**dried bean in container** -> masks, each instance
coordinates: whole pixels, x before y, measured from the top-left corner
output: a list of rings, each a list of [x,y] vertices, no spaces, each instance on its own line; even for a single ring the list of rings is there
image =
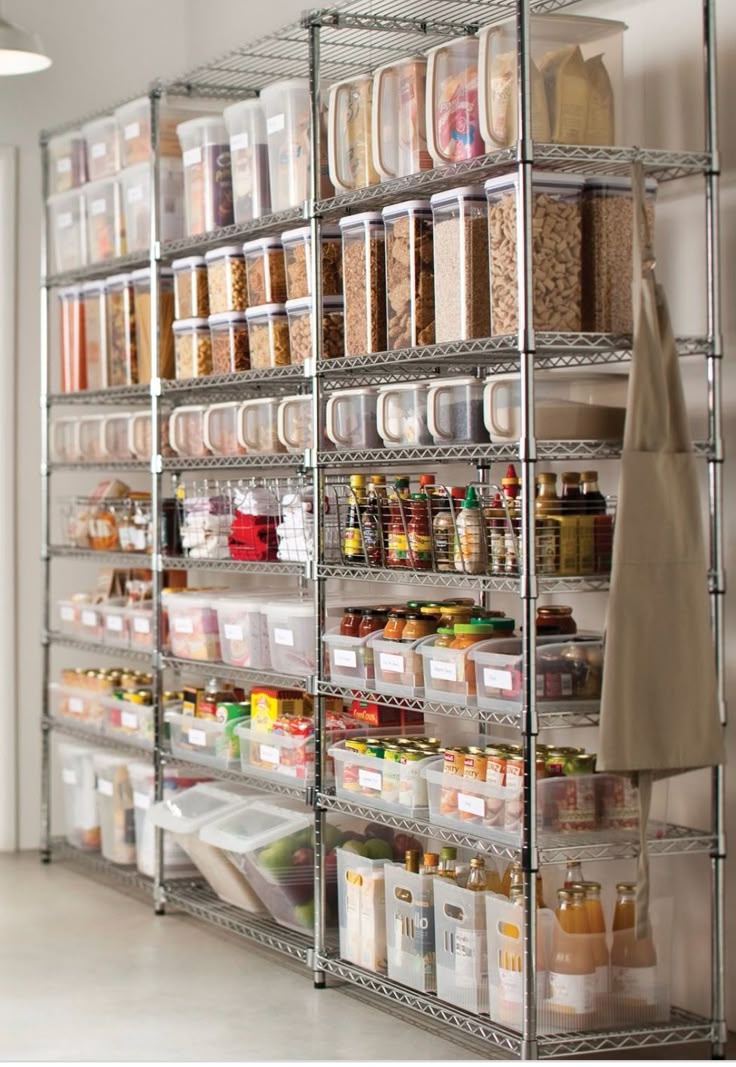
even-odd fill
[[[354,356],[382,351],[386,349],[386,297],[385,238],[381,216],[375,213],[371,218],[354,222],[350,216],[341,221],[343,244],[344,343],[346,356]]]
[[[245,267],[243,255],[230,253],[223,255],[220,249],[206,255],[210,314],[219,314],[229,311],[244,311],[247,306]]]
[[[292,364],[301,365],[312,356],[312,348],[311,325],[312,315],[310,307],[292,309],[287,302],[287,309],[289,317],[289,333]],[[343,311],[341,306],[332,308],[326,304],[323,309],[322,326],[322,358],[327,359],[340,358],[344,353],[343,320]]]

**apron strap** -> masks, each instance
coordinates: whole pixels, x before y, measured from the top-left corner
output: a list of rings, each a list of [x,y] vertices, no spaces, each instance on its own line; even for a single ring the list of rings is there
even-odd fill
[[[633,228],[632,256],[634,280],[636,286],[637,276],[653,275],[656,262],[654,252],[653,238],[645,208],[645,188],[643,167],[639,161],[632,165]]]
[[[646,938],[650,930],[649,921],[650,874],[647,835],[647,830],[651,805],[652,785],[653,776],[651,771],[641,771],[637,774],[639,797],[639,814],[640,826],[636,902],[636,939]]]

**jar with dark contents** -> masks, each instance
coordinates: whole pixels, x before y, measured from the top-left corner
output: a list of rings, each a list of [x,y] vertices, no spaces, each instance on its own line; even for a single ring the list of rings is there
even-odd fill
[[[537,607],[536,624],[538,634],[549,635],[577,635],[577,625],[573,617],[571,607],[562,605],[545,605]]]
[[[387,620],[387,613],[374,609],[363,609],[358,636],[362,638],[367,636],[371,633],[384,630]]]
[[[356,638],[360,636],[360,629],[363,613],[363,609],[358,607],[345,607],[343,615],[340,624],[340,635],[343,636]]]

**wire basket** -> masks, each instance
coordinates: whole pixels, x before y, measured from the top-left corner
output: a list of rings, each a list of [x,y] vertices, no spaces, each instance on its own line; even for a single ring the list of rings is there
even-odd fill
[[[60,502],[61,532],[61,544],[70,547],[106,551],[150,553],[152,541],[152,512],[150,498],[131,496],[120,499],[103,500],[87,497],[66,498]]]

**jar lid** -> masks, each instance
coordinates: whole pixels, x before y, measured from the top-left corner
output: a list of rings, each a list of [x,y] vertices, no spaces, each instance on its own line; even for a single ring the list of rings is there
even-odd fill
[[[344,615],[355,614],[363,614],[366,609],[362,607],[346,607],[342,610]]]
[[[267,248],[282,249],[282,243],[279,237],[275,236],[266,236],[249,241],[243,244],[242,249],[244,254],[254,251]]]
[[[339,220],[338,225],[341,231],[357,228],[367,225],[382,225],[383,219],[381,212],[365,212],[354,215],[345,216]]]
[[[430,205],[433,207],[461,199],[485,200],[485,191],[483,185],[477,185],[445,190],[432,195],[430,199]]]
[[[572,614],[573,607],[561,605],[540,605],[537,609],[538,613],[544,613],[545,615],[560,616],[568,616]]]
[[[241,324],[245,324],[247,320],[245,311],[227,311],[210,315],[208,321],[210,326],[214,326],[234,323]]]
[[[494,627],[487,623],[457,623],[454,627],[455,634],[468,634],[475,635],[490,636],[493,632]]]
[[[281,239],[284,244],[288,244],[303,240],[308,241],[311,237],[311,226],[304,226],[285,231],[281,233]],[[341,233],[339,225],[331,224],[323,224],[321,228],[321,238],[335,238],[340,237]]]
[[[243,254],[241,245],[232,245],[230,246],[224,246],[212,249],[205,253],[205,262],[209,263],[214,260],[227,257],[242,258]]]
[[[391,218],[405,214],[420,213],[431,214],[431,205],[429,200],[412,200],[386,206],[382,210],[382,215],[384,219]]]
[[[191,256],[177,259],[172,262],[172,268],[174,272],[192,267],[205,266],[206,262],[205,257],[201,256]]]
[[[515,625],[515,620],[511,618],[494,618],[489,620],[489,623],[492,629],[504,632],[513,632]]]
[[[85,295],[93,293],[101,294],[104,290],[105,282],[101,279],[90,281],[82,285],[82,291]]]
[[[286,301],[285,306],[287,312],[296,312],[306,310],[311,312],[314,299],[310,296],[291,299]],[[331,296],[323,296],[323,308],[338,308],[342,309],[344,305],[343,296],[333,295]]]
[[[270,303],[247,308],[245,313],[248,321],[258,317],[266,317],[270,315],[286,315],[286,308],[284,303]]]
[[[191,318],[187,319],[174,321],[172,328],[175,333],[193,329],[209,329],[209,320],[206,318]]]
[[[58,296],[63,299],[66,298],[76,297],[82,294],[83,290],[83,286],[80,284],[74,284],[60,289],[58,292]],[[106,281],[101,284],[106,285]]]

